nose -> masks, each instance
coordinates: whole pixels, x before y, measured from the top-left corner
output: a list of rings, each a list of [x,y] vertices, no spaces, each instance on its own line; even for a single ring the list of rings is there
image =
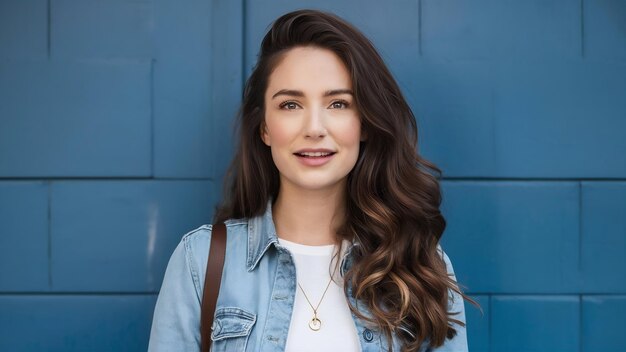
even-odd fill
[[[304,128],[305,137],[312,138],[320,138],[324,137],[327,133],[325,126],[325,118],[323,109],[319,108],[311,108],[308,114],[306,114]]]

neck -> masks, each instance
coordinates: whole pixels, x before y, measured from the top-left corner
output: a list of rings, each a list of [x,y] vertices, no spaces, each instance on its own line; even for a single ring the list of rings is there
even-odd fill
[[[343,192],[345,185],[339,185],[335,190],[303,190],[290,187],[282,184],[277,198],[272,210],[273,217],[278,237],[304,245],[328,245],[337,243],[336,231],[345,214],[345,196]]]

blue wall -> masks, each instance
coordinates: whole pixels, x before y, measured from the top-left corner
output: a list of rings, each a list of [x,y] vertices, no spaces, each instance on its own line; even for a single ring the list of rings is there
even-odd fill
[[[242,84],[254,64],[259,42],[272,19],[289,10],[306,7],[331,10],[348,19],[370,36],[391,68],[416,113],[420,132],[420,152],[443,169],[444,212],[449,222],[442,242],[466,291],[482,304],[483,313],[466,303],[471,351],[626,351],[623,317],[626,313],[626,1],[620,0],[495,0],[330,1],[0,0],[0,351],[140,351],[146,349],[152,312],[169,255],[184,233],[211,220],[214,204],[220,197],[221,179],[232,152],[231,122],[241,96]]]

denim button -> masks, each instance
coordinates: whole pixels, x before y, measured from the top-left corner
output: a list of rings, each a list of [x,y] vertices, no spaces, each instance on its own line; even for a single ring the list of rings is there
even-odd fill
[[[363,335],[364,339],[368,342],[371,342],[373,339],[373,334],[371,330],[367,328],[363,331]]]

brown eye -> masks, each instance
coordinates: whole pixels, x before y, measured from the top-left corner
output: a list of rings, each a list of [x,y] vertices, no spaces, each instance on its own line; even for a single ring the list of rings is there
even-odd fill
[[[281,109],[285,109],[285,106],[287,110],[292,110],[296,109],[298,105],[294,102],[288,101],[283,103],[279,106]]]
[[[346,101],[342,100],[338,101],[336,101],[331,104],[331,107],[335,109],[346,109],[349,105],[350,104]]]

